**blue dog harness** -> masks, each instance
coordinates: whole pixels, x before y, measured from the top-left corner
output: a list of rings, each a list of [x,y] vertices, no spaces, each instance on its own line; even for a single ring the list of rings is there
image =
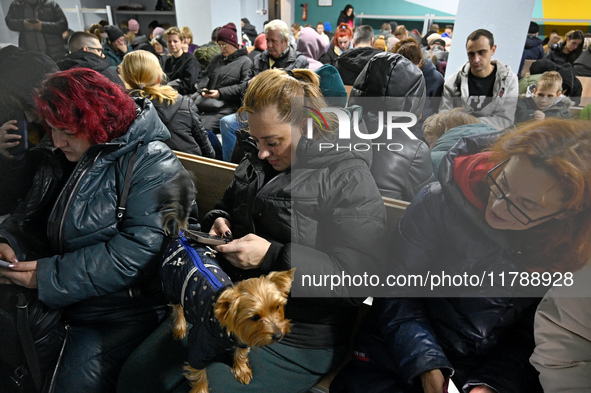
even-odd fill
[[[192,324],[189,334],[189,364],[195,369],[203,369],[219,354],[236,346],[236,343],[220,325],[213,312],[213,308],[219,295],[227,287],[232,285],[231,278],[221,269],[213,251],[206,246],[193,242],[185,237],[181,232],[181,237],[171,242],[166,248],[160,270],[164,293],[168,300],[176,304],[182,304],[186,320]]]

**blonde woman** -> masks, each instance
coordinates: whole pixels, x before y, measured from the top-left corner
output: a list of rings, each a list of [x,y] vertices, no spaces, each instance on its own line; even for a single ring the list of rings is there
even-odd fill
[[[172,149],[188,153],[214,158],[215,154],[202,123],[195,105],[191,99],[183,96],[170,86],[162,85],[163,72],[158,59],[154,54],[142,50],[138,50],[127,54],[124,58],[121,67],[121,76],[127,87],[131,89],[130,96],[148,98],[155,107],[160,118],[169,130],[172,137],[164,142]]]
[[[192,55],[193,55],[195,51],[198,47],[198,45],[194,44],[193,41],[193,34],[190,28],[186,26],[181,28],[181,33],[183,37],[182,44],[184,52],[186,52]]]

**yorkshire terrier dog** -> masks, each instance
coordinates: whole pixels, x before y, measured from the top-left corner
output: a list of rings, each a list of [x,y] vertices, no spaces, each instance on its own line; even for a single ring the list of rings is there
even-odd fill
[[[195,242],[191,231],[185,229],[188,209],[177,204],[178,200],[167,198],[167,202],[173,205],[165,218],[164,226],[169,234],[177,232],[179,236],[167,246],[160,270],[164,291],[169,301],[173,302],[173,336],[179,340],[189,334],[189,355],[188,364],[185,368],[185,375],[192,387],[191,393],[208,393],[208,383],[205,367],[221,354],[233,350],[232,372],[239,383],[248,384],[254,376],[247,357],[251,347],[265,346],[281,340],[290,330],[290,320],[285,319],[284,312],[295,270],[274,272],[260,277],[247,279],[233,284],[220,267],[214,250]],[[188,322],[193,326],[188,329]]]

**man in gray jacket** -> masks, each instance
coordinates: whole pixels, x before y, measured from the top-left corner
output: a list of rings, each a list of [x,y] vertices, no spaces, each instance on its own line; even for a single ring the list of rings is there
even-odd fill
[[[452,109],[454,107],[463,107],[465,111],[477,117],[480,122],[488,124],[498,129],[503,129],[513,124],[518,94],[518,77],[513,73],[508,65],[496,60],[490,60],[496,50],[492,33],[484,29],[477,29],[467,37],[466,48],[469,61],[457,72],[453,76],[446,80],[440,107],[440,111]]]

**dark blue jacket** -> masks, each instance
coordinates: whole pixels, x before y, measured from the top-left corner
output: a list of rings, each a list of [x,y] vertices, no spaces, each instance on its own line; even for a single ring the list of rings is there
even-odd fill
[[[532,60],[536,60],[543,59],[545,54],[542,43],[540,39],[533,35],[528,35],[526,39],[524,51],[521,59],[519,69],[517,73],[519,77],[524,66],[525,60],[529,59]]]
[[[520,297],[451,297],[405,298],[397,297],[375,299],[370,315],[363,325],[354,350],[364,358],[364,365],[384,373],[384,377],[399,383],[400,391],[408,391],[412,386],[420,388],[419,374],[434,369],[441,369],[444,375],[453,375],[454,384],[465,391],[472,386],[486,384],[498,392],[511,393],[541,392],[536,372],[528,360],[533,350],[533,316],[539,299]],[[440,183],[431,183],[420,192],[407,209],[390,244],[393,273],[419,274],[427,271],[454,274],[470,273],[484,269],[524,271],[510,246],[511,234],[489,228],[479,211],[466,200],[453,178],[453,162],[456,155],[477,153],[500,135],[495,132],[461,140],[442,162],[439,173]],[[365,381],[365,391],[380,391],[369,381]],[[486,295],[488,289],[475,288],[479,296]]]

